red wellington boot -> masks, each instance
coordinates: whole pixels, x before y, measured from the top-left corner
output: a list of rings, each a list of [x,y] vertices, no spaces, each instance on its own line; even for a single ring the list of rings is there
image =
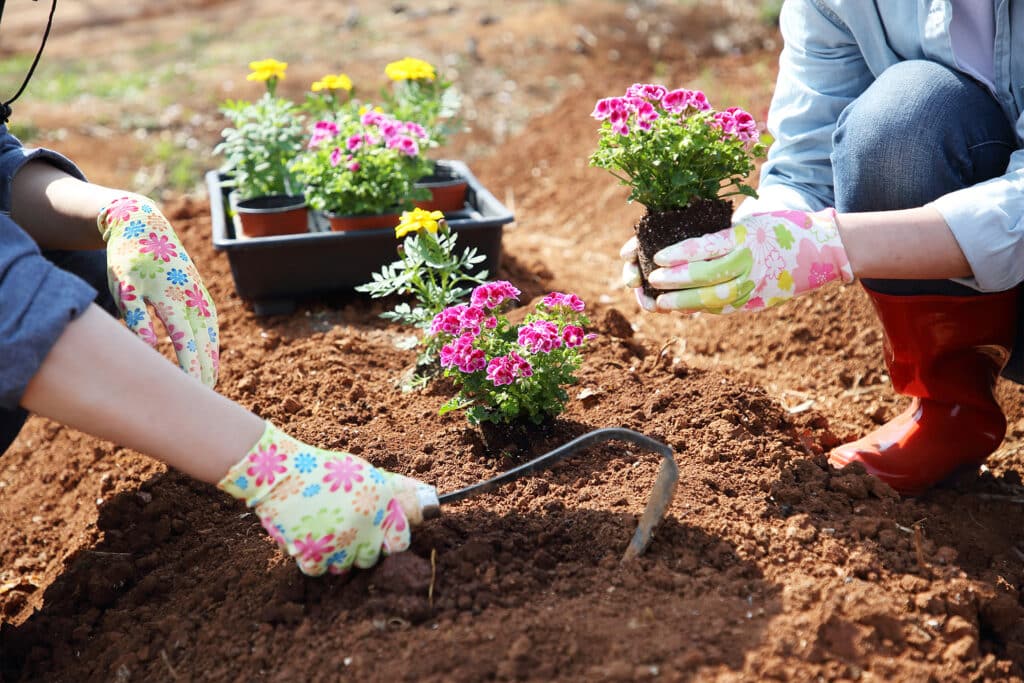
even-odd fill
[[[997,378],[1009,356],[1015,334],[1018,290],[974,296],[889,296],[866,288],[885,330],[884,356],[894,390],[914,398],[905,412],[861,439],[838,447],[830,453],[829,462],[839,468],[858,461],[871,473],[903,495],[917,495],[961,468],[978,467],[1000,444],[1006,432],[1006,419],[992,392]]]

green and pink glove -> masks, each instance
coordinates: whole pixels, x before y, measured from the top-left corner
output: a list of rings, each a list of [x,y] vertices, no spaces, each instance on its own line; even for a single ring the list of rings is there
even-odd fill
[[[669,246],[655,254],[654,261],[659,267],[649,274],[648,281],[652,287],[666,291],[653,300],[639,289],[639,273],[635,261],[635,239],[625,244],[621,255],[625,261],[623,279],[627,286],[634,287],[641,307],[653,311],[705,311],[713,313],[730,313],[743,310],[756,311],[779,305],[795,297],[833,281],[853,282],[854,276],[837,228],[834,208],[813,213],[791,210],[751,214],[727,229],[697,238],[688,239]]]
[[[252,508],[269,534],[285,552],[295,559],[300,570],[307,575],[341,574],[353,565],[364,568],[376,563],[382,551],[385,555],[404,551],[410,543],[410,516],[417,523],[415,506],[405,502],[416,498],[416,487],[426,487],[421,482],[382,470],[351,454],[324,450],[303,443],[285,434],[269,422],[257,444],[218,482],[218,488],[243,501]]]
[[[108,284],[127,326],[151,346],[157,346],[158,339],[147,305],[151,305],[167,330],[182,369],[211,387],[215,385],[219,366],[219,330],[216,308],[194,264],[168,221],[150,199],[137,195],[128,195],[115,200],[101,210],[97,219],[98,228],[107,246]]]

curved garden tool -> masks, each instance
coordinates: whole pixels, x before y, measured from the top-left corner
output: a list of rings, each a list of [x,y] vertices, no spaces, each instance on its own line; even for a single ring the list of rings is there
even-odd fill
[[[410,507],[414,507],[413,514],[409,515],[411,523],[416,524],[424,520],[440,516],[442,505],[463,500],[478,494],[491,491],[511,481],[550,467],[556,463],[597,443],[608,441],[626,441],[658,453],[662,455],[662,462],[648,503],[622,559],[626,561],[641,555],[649,544],[655,527],[663,517],[673,497],[678,478],[678,468],[671,447],[640,433],[624,428],[604,428],[589,432],[547,453],[497,476],[458,490],[438,496],[435,487],[420,483],[415,490],[416,500],[414,506],[402,504],[408,515]]]

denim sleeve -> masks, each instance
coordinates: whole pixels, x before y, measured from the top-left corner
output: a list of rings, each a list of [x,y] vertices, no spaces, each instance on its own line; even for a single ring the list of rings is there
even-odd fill
[[[784,41],[779,63],[779,74],[769,110],[767,126],[774,139],[765,162],[762,166],[758,189],[759,199],[744,202],[738,213],[782,208],[816,210],[834,205],[833,175],[830,158],[833,134],[842,111],[868,87],[874,78],[850,29],[832,12],[813,0],[786,0],[780,16],[780,26]]]
[[[0,214],[0,408],[13,409],[18,406],[25,389],[68,324],[82,313],[97,296],[96,290],[78,277],[58,267],[44,257],[33,240],[8,217]]]
[[[1024,281],[1024,150],[1019,149],[1011,155],[1008,167],[1004,175],[940,197],[932,203],[945,220],[971,267],[974,277],[957,280],[963,284],[982,291],[991,292],[1007,290]],[[1018,140],[1024,139],[1024,115],[1017,121],[1016,132]]]
[[[0,124],[0,213],[9,215],[11,207],[11,186],[14,176],[28,161],[38,159],[43,160],[74,177],[82,180],[86,179],[84,175],[72,161],[57,152],[43,148],[27,148],[23,146],[20,140],[8,132],[6,126]]]

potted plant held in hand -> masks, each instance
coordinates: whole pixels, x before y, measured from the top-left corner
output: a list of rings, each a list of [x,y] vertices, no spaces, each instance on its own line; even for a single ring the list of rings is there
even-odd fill
[[[407,57],[386,65],[385,74],[390,80],[390,88],[383,92],[385,109],[400,119],[416,122],[426,130],[429,140],[428,147],[435,148],[443,146],[451,135],[460,129],[461,123],[457,116],[461,103],[461,95],[451,82],[436,70],[431,63],[415,58]],[[428,174],[417,182],[417,186],[429,190],[430,198],[417,202],[417,207],[449,213],[464,209],[468,182],[451,166],[443,161],[433,160]]]
[[[251,62],[248,79],[266,83],[266,92],[257,101],[230,100],[222,105],[221,111],[233,124],[222,131],[222,140],[213,150],[225,158],[220,172],[226,177],[225,184],[233,188],[229,198],[231,209],[238,218],[243,234],[248,237],[302,233],[308,230],[306,202],[288,165],[302,150],[305,132],[301,110],[291,102],[275,95],[278,80],[284,78],[287,64],[270,59]]]
[[[621,97],[606,98],[598,101],[591,116],[601,121],[598,149],[590,157],[591,165],[608,170],[632,189],[627,200],[642,203],[647,209],[635,228],[638,242],[638,257],[645,293],[655,295],[645,278],[656,267],[652,257],[661,249],[684,239],[716,232],[730,227],[733,207],[729,197],[735,195],[756,196],[755,190],[743,182],[755,168],[754,159],[765,154],[765,145],[760,142],[755,121],[748,113],[735,106],[719,112],[712,108],[703,92],[685,89],[670,90],[658,84],[635,84]]]
[[[427,190],[415,188],[415,181],[429,172],[429,163],[421,154],[422,147],[428,139],[426,131],[417,123],[400,120],[374,109],[364,107],[361,112],[342,111],[336,119],[324,119],[315,123],[305,150],[292,163],[291,168],[296,174],[310,207],[326,214],[333,231],[344,231],[395,226],[401,212],[413,208],[414,200],[427,198]]]

